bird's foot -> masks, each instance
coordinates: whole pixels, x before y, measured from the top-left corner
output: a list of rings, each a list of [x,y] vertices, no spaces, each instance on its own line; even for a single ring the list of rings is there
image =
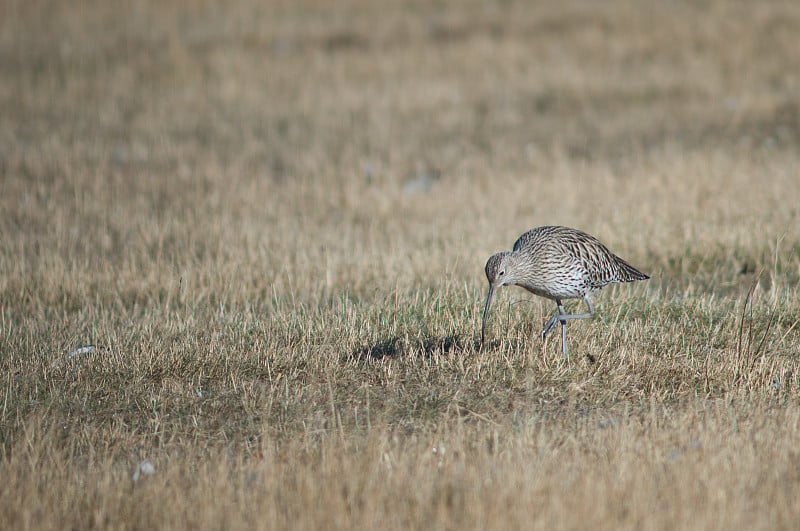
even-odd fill
[[[541,333],[542,339],[546,338],[547,334],[550,332],[559,321],[558,314],[554,314],[548,321],[545,325]]]

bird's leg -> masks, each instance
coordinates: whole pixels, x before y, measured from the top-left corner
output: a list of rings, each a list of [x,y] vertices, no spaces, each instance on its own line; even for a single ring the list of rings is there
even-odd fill
[[[543,340],[557,323],[561,323],[562,329],[562,353],[566,359],[567,355],[566,340],[566,325],[568,320],[592,318],[594,314],[594,310],[588,297],[584,297],[583,299],[587,306],[589,311],[585,313],[577,314],[566,314],[560,300],[556,299],[556,301],[558,308],[558,313],[553,315],[546,324],[542,332]]]
[[[556,299],[557,306],[559,311],[550,318],[545,325],[543,329],[541,334],[543,340],[547,335],[558,322],[562,322],[562,316],[565,315],[561,300]]]
[[[543,340],[556,324],[559,320],[560,314],[563,314],[563,309],[560,300],[556,300],[558,306],[560,310],[558,314],[554,314],[547,322],[544,327],[541,333]]]
[[[562,340],[562,354],[565,360],[569,359],[568,358],[567,352],[566,333],[567,329],[566,327],[567,323],[567,319],[559,319],[561,324]],[[562,304],[558,300],[558,308],[560,316],[564,316],[565,312]]]
[[[587,306],[589,311],[585,313],[577,314],[565,314],[563,308],[560,303],[560,301],[557,301],[559,308],[560,314],[552,316],[554,317],[550,319],[563,322],[567,320],[581,319],[585,319],[593,317],[595,312],[593,307],[588,297],[584,297],[583,299]],[[551,327],[554,326],[555,322]]]

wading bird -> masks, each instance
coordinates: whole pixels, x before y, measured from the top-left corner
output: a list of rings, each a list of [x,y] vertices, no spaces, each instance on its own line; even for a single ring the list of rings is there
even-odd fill
[[[489,288],[482,322],[481,345],[484,343],[487,318],[493,295],[498,288],[505,285],[521,286],[530,292],[556,302],[558,310],[547,322],[542,331],[543,340],[558,321],[561,325],[562,335],[562,354],[567,358],[566,331],[567,320],[591,318],[595,314],[590,299],[593,293],[611,283],[645,280],[650,278],[614,254],[596,238],[580,230],[558,226],[543,226],[531,230],[521,235],[514,245],[512,251],[504,251],[489,257],[485,267]],[[589,312],[577,314],[566,314],[562,304],[563,299],[581,298],[586,304]]]

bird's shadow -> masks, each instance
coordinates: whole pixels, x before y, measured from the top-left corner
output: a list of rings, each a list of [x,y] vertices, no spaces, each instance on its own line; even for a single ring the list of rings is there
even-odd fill
[[[480,349],[480,341],[467,337],[451,335],[436,337],[410,337],[404,338],[397,336],[388,337],[362,347],[351,352],[347,359],[359,362],[421,356],[419,357],[431,358],[438,355],[465,354],[474,353]]]

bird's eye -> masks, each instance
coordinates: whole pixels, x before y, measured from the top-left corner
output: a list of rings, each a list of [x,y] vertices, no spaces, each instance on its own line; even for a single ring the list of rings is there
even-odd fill
[[[505,272],[504,270],[501,270],[498,272],[498,276],[504,276]]]

